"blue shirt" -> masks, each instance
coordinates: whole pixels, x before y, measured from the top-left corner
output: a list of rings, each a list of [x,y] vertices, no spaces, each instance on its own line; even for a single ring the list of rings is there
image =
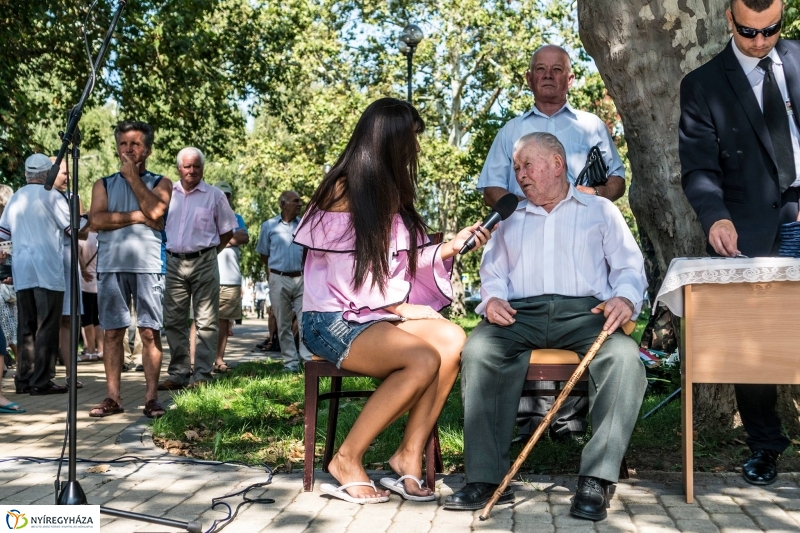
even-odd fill
[[[624,168],[605,123],[594,114],[573,109],[569,104],[565,104],[561,109],[549,117],[535,107],[530,111],[506,123],[498,133],[488,154],[477,185],[478,191],[488,187],[500,187],[521,197],[524,195],[516,180],[512,160],[514,143],[523,135],[536,132],[546,132],[555,135],[564,146],[566,152],[568,179],[573,185],[585,164],[591,146],[598,145],[608,169],[608,176],[614,175],[624,178]]]
[[[297,218],[286,224],[279,215],[262,223],[256,250],[259,254],[268,256],[268,268],[286,272],[298,272],[302,270],[302,247],[294,242],[293,235],[301,219]]]

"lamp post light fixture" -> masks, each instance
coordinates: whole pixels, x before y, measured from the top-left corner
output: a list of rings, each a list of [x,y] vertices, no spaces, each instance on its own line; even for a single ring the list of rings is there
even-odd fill
[[[422,40],[424,36],[420,27],[414,24],[408,24],[400,35],[399,49],[407,58],[407,101],[412,104],[412,59],[416,48]]]

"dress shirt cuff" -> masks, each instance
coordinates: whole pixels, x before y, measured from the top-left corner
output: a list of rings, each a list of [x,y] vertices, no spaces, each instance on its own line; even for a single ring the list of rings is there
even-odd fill
[[[508,297],[507,288],[502,288],[506,290],[497,290],[487,289],[485,285],[481,289],[481,302],[476,306],[475,313],[482,316],[484,313],[486,305],[491,298],[496,298],[507,301]]]
[[[641,311],[643,300],[642,294],[638,294],[637,289],[631,285],[623,285],[618,287],[614,290],[613,297],[620,297],[625,298],[632,302],[634,306],[634,311],[631,320],[636,320],[636,319]]]

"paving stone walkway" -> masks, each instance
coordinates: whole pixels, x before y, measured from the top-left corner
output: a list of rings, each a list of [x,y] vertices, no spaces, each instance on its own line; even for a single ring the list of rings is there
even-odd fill
[[[332,499],[317,490],[320,484],[332,478],[320,472],[317,476],[315,492],[303,493],[301,472],[275,474],[271,485],[251,491],[249,498],[274,498],[275,504],[246,504],[225,531],[249,533],[276,531],[282,533],[306,532],[345,533],[387,532],[410,533],[472,531],[566,533],[599,532],[655,533],[681,531],[735,533],[766,531],[771,533],[800,532],[800,473],[781,473],[778,483],[766,488],[749,487],[737,474],[696,474],[696,504],[686,505],[678,474],[640,472],[614,487],[607,521],[595,523],[570,518],[568,512],[577,477],[530,476],[513,484],[517,501],[512,505],[495,507],[488,521],[479,521],[478,512],[444,511],[440,501],[463,485],[463,475],[437,477],[438,502],[421,503],[405,502],[395,495],[388,503],[362,506]],[[79,363],[79,378],[85,385],[79,392],[77,457],[101,462],[99,472],[90,472],[95,463],[78,463],[77,477],[90,503],[182,521],[200,521],[203,531],[228,514],[221,507],[211,510],[211,499],[269,479],[264,469],[227,465],[188,464],[186,458],[170,456],[152,444],[147,419],[143,417],[144,374],[131,371],[123,374],[124,413],[104,419],[89,418],[88,410],[105,397],[105,380],[101,362]],[[57,463],[26,460],[2,461],[14,457],[56,458],[60,453],[64,432],[66,401],[65,395],[35,397],[13,394],[13,379],[4,379],[2,392],[28,409],[25,415],[0,415],[0,503],[7,504],[53,504]],[[235,328],[226,359],[232,363],[264,356],[250,351],[266,329],[265,321],[249,320]],[[178,530],[102,515],[102,531],[111,533],[136,531],[149,532]],[[121,456],[134,456],[150,462],[116,463],[110,461]],[[228,500],[234,507],[242,500],[238,497]],[[372,472],[376,480],[386,472]],[[63,382],[63,366],[57,379]],[[60,476],[66,478],[66,462]],[[161,393],[162,402],[168,398],[168,393]],[[168,359],[165,355],[163,377]]]

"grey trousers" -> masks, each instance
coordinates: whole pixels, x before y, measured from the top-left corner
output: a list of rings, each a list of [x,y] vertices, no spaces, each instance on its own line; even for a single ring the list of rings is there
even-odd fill
[[[292,312],[296,316],[299,328],[302,328],[302,306],[304,286],[303,277],[291,277],[270,272],[269,278],[269,288],[271,305],[276,318],[279,342],[285,369],[298,370],[300,360],[309,361],[312,355],[304,343],[300,341],[299,352],[295,344],[292,328]],[[302,338],[302,330],[299,337]]]
[[[183,260],[168,254],[164,301],[164,323],[171,356],[168,372],[170,381],[183,385],[187,385],[196,381],[209,381],[213,379],[212,371],[217,349],[220,281],[216,251],[212,250],[195,259]],[[190,304],[194,315],[197,340],[195,352],[194,373],[191,373],[189,343],[189,314]]]
[[[602,314],[592,314],[590,310],[600,302],[594,298],[570,298],[552,295],[510,301],[511,306],[516,310],[515,323],[508,327],[497,326],[484,320],[473,330],[462,352],[462,397],[465,413],[464,429],[465,463],[467,482],[500,483],[510,467],[510,448],[519,400],[529,362],[530,349],[553,348],[575,350],[581,357],[587,352],[602,329],[605,319]],[[580,475],[591,476],[614,482],[618,480],[619,469],[636,422],[646,387],[645,369],[638,356],[638,346],[631,338],[618,331],[607,339],[589,366],[589,391],[590,413],[593,435],[582,451]]]

